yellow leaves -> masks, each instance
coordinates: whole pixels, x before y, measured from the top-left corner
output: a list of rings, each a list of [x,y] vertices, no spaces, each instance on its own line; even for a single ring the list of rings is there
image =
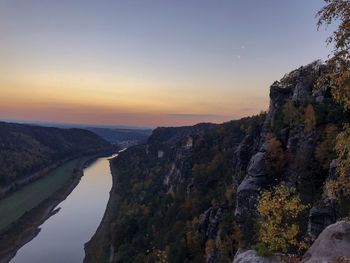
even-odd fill
[[[276,187],[271,191],[266,191],[262,193],[258,204],[258,211],[260,216],[259,221],[259,241],[263,243],[271,252],[280,252],[287,253],[291,246],[298,247],[299,241],[297,237],[299,233],[299,228],[297,224],[293,223],[307,207],[308,206],[302,204],[299,196],[295,194],[295,189],[282,185],[277,187]]]
[[[207,257],[214,249],[215,247],[215,240],[211,239],[207,240],[205,247],[205,253]]]
[[[327,61],[328,71],[324,74],[320,80],[321,85],[329,84],[332,89],[332,95],[335,100],[343,105],[345,109],[350,109],[350,59],[349,61],[350,54],[349,50],[350,46],[350,33],[349,26],[350,6],[350,2],[346,0],[326,0],[327,4],[318,13],[319,20],[318,23],[318,27],[324,24],[327,25],[335,21],[338,25],[338,28],[334,31],[332,36],[326,41],[329,43],[334,43],[333,56]]]
[[[156,263],[167,263],[169,262],[168,259],[167,251],[158,249],[157,248],[154,252],[157,259],[156,258]]]
[[[326,192],[329,198],[338,199],[341,197],[350,197],[350,126],[346,125],[344,131],[337,136],[335,149],[337,154],[338,159],[338,163],[337,170],[339,174],[337,178],[331,180],[326,183]]]
[[[349,176],[350,164],[350,128],[348,124],[346,127],[345,125],[345,130],[338,135],[337,137],[336,150],[338,157],[338,169],[340,176]]]

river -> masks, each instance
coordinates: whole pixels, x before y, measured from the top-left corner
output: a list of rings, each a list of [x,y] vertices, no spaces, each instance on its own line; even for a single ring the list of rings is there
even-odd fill
[[[83,170],[84,174],[79,183],[69,196],[56,207],[61,209],[54,215],[44,222],[40,227],[41,230],[37,236],[19,250],[16,255],[10,263],[36,263],[40,262],[57,263],[74,263],[83,262],[84,256],[84,244],[89,241],[98,227],[105,211],[109,196],[109,192],[112,186],[112,177],[109,164],[109,158],[103,157],[96,160]]]

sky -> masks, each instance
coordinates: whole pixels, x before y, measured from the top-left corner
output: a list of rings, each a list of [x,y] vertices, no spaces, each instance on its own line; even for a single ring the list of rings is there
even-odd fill
[[[268,108],[269,86],[289,71],[318,59],[326,59],[330,51],[325,42],[330,30],[317,30],[315,14],[325,4],[322,0],[124,0],[0,0],[0,120],[29,120],[74,123],[124,125],[148,127],[189,125],[201,122],[222,122],[259,113]]]

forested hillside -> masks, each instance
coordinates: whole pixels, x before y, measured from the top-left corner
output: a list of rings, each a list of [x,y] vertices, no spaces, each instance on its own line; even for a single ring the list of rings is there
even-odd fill
[[[114,184],[108,209],[100,229],[87,247],[87,262],[101,262],[110,257],[112,262],[232,262],[238,248],[253,248],[263,255],[278,252],[301,255],[325,227],[350,213],[348,198],[331,199],[329,195],[330,182],[338,183],[335,165],[337,155],[335,151],[336,138],[344,122],[350,122],[350,115],[332,99],[329,85],[316,88],[316,83],[325,68],[319,61],[291,72],[270,86],[270,105],[268,113],[219,125],[201,124],[192,127],[170,128],[159,128],[154,131],[147,144],[128,149],[112,162]]]
[[[230,245],[239,242],[234,233],[232,212],[235,206],[234,193],[234,188],[245,175],[239,170],[248,165],[244,162],[234,163],[233,158],[242,140],[256,142],[252,144],[252,148],[257,147],[258,137],[265,115],[265,114],[219,125],[207,124],[201,124],[191,127],[169,128],[159,128],[154,131],[147,144],[130,148],[112,162],[115,180],[112,198],[118,200],[113,205],[113,218],[109,223],[114,226],[109,230],[115,251],[114,262],[155,262],[163,257],[172,257],[171,262],[201,262],[211,253],[214,246],[213,240],[221,228],[225,230],[222,234],[222,241],[225,248],[222,252],[222,257],[228,260],[233,257],[234,251]],[[96,253],[98,244],[91,242],[89,254],[91,262],[103,262],[103,258],[108,251]],[[232,175],[235,171],[239,174],[236,181],[232,182]]]
[[[39,171],[44,172],[49,168],[70,159],[88,154],[93,154],[105,150],[110,149],[111,145],[106,141],[94,133],[86,130],[78,129],[62,129],[0,122],[0,187],[6,190],[9,186],[13,187],[14,183],[22,180],[33,179],[31,176]]]
[[[122,147],[128,147],[136,144],[145,143],[152,132],[152,130],[148,129],[132,129],[110,128],[89,127],[87,127],[89,128],[85,128],[97,134],[101,137],[113,144],[119,145]]]

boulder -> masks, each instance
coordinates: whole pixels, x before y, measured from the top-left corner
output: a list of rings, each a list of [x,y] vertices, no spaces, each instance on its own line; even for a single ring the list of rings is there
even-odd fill
[[[350,221],[340,221],[327,227],[319,236],[313,244],[305,254],[302,262],[307,263],[317,263],[330,262],[335,259],[342,257],[349,258],[350,261]]]

